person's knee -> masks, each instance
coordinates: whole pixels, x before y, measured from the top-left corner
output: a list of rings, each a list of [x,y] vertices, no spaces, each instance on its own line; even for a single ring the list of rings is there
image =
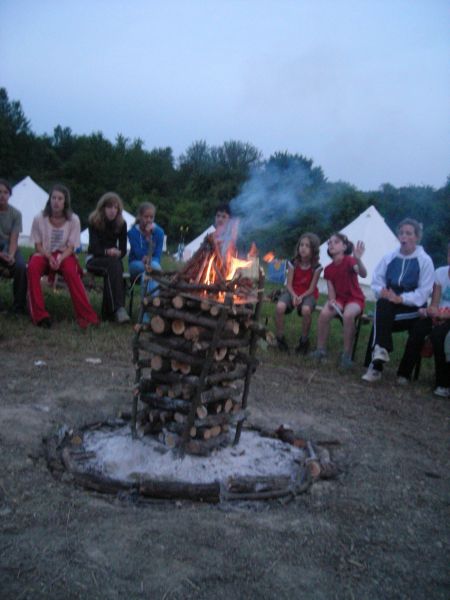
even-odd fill
[[[325,307],[321,312],[318,319],[319,323],[323,323],[324,324],[329,322],[334,316],[334,314],[330,311],[328,311]]]
[[[307,306],[302,306],[301,311],[301,316],[306,317],[306,318],[311,317],[313,311],[311,306],[305,305]]]
[[[278,302],[276,306],[276,313],[279,315],[284,315],[286,311],[287,307],[286,304],[282,303],[283,302]]]

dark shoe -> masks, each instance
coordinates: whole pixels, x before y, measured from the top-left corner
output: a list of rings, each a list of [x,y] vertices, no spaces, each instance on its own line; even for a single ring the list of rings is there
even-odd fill
[[[310,343],[308,338],[304,339],[301,337],[298,344],[295,348],[295,353],[299,355],[305,355],[309,352]]]
[[[13,306],[10,311],[11,314],[16,315],[27,315],[29,314],[27,308],[23,306]]]
[[[276,341],[277,339],[277,346],[280,351],[289,353],[289,347],[286,340],[284,336],[280,337],[277,336]]]
[[[37,326],[47,329],[50,329],[52,325],[50,318],[46,317],[44,318],[38,322],[37,321]]]

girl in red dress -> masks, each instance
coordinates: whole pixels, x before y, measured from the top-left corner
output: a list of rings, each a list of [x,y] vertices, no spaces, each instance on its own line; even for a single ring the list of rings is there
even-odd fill
[[[358,276],[367,277],[367,271],[361,260],[365,247],[363,241],[358,241],[355,247],[343,233],[333,233],[328,242],[328,253],[333,262],[325,268],[324,275],[328,288],[328,300],[321,312],[318,320],[317,349],[313,354],[314,358],[321,359],[326,357],[326,347],[331,319],[337,316],[341,317],[343,322],[344,348],[341,357],[341,367],[346,368],[353,366],[351,355],[355,329],[355,319],[363,312],[365,299],[358,282]]]
[[[294,351],[299,354],[307,354],[309,347],[309,333],[311,325],[313,312],[319,295],[317,285],[322,268],[319,263],[320,241],[316,234],[310,233],[305,233],[299,239],[296,246],[294,259],[288,263],[287,290],[281,295],[277,304],[275,317],[277,342],[279,349],[288,352],[289,348],[283,334],[284,328],[284,315],[289,313],[295,308],[302,317],[302,326],[301,337]]]

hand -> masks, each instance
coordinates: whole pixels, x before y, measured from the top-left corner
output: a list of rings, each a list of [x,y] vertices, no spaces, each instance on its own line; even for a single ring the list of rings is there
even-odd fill
[[[436,318],[439,316],[439,311],[438,307],[434,306],[430,306],[426,309],[420,309],[419,312],[421,315],[421,311],[424,310],[426,311],[427,315],[431,317]]]
[[[54,270],[52,271],[58,271],[59,267],[60,267],[62,262],[61,258],[62,254],[58,254],[55,256],[51,256],[49,261],[50,263],[50,268]]]
[[[146,223],[144,230],[146,238],[149,238],[154,228],[154,223],[148,223],[147,225]]]
[[[11,257],[8,253],[4,252],[0,252],[0,259],[1,259],[5,262],[10,265],[14,263],[15,262],[14,257]]]
[[[364,242],[360,241],[357,241],[356,245],[354,248],[353,254],[356,259],[361,259],[361,258],[365,251],[365,246]]]
[[[386,296],[383,296],[386,298],[391,302],[395,304],[400,304],[402,303],[402,299],[400,295],[395,294],[394,290],[389,289],[387,290],[386,291]]]

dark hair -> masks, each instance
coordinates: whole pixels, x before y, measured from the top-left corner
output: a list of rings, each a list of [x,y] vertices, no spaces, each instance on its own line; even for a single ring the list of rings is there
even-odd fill
[[[397,226],[396,231],[397,235],[399,235],[400,229],[405,225],[409,225],[413,227],[414,229],[415,234],[418,239],[419,243],[420,242],[422,237],[423,231],[423,225],[415,219],[407,217],[407,218],[403,219]]]
[[[231,218],[231,214],[232,216],[230,205],[226,203],[221,203],[223,204],[218,205],[216,209],[215,214],[216,214],[219,212],[224,212],[228,214]]]
[[[6,179],[0,178],[0,185],[2,185],[8,189],[10,196],[12,193],[12,188],[10,184]]]
[[[353,243],[350,241],[346,235],[340,232],[335,232],[329,236],[329,240],[332,237],[336,237],[340,239],[344,244],[346,247],[344,251],[344,255],[351,255],[353,251],[354,247]],[[331,258],[331,255],[327,249],[327,253]]]
[[[105,207],[115,205],[118,207],[118,212],[113,223],[114,230],[117,234],[122,228],[124,221],[122,214],[123,208],[123,204],[122,200],[118,194],[114,192],[107,192],[102,195],[97,204],[96,208],[89,216],[88,223],[101,231],[105,230],[106,222]]]
[[[53,192],[58,191],[64,195],[64,206],[63,213],[66,220],[70,220],[73,213],[71,206],[71,201],[69,189],[65,186],[61,184],[54,184],[50,190],[48,199],[43,211],[43,215],[48,217],[52,217],[51,199]]]
[[[309,240],[311,249],[311,263],[312,267],[316,267],[319,263],[320,251],[320,241],[319,237],[315,234],[310,232],[305,232],[307,233],[302,234],[297,242],[295,249],[295,255],[293,261],[294,264],[298,264],[299,260],[299,249],[301,241],[305,238]]]

